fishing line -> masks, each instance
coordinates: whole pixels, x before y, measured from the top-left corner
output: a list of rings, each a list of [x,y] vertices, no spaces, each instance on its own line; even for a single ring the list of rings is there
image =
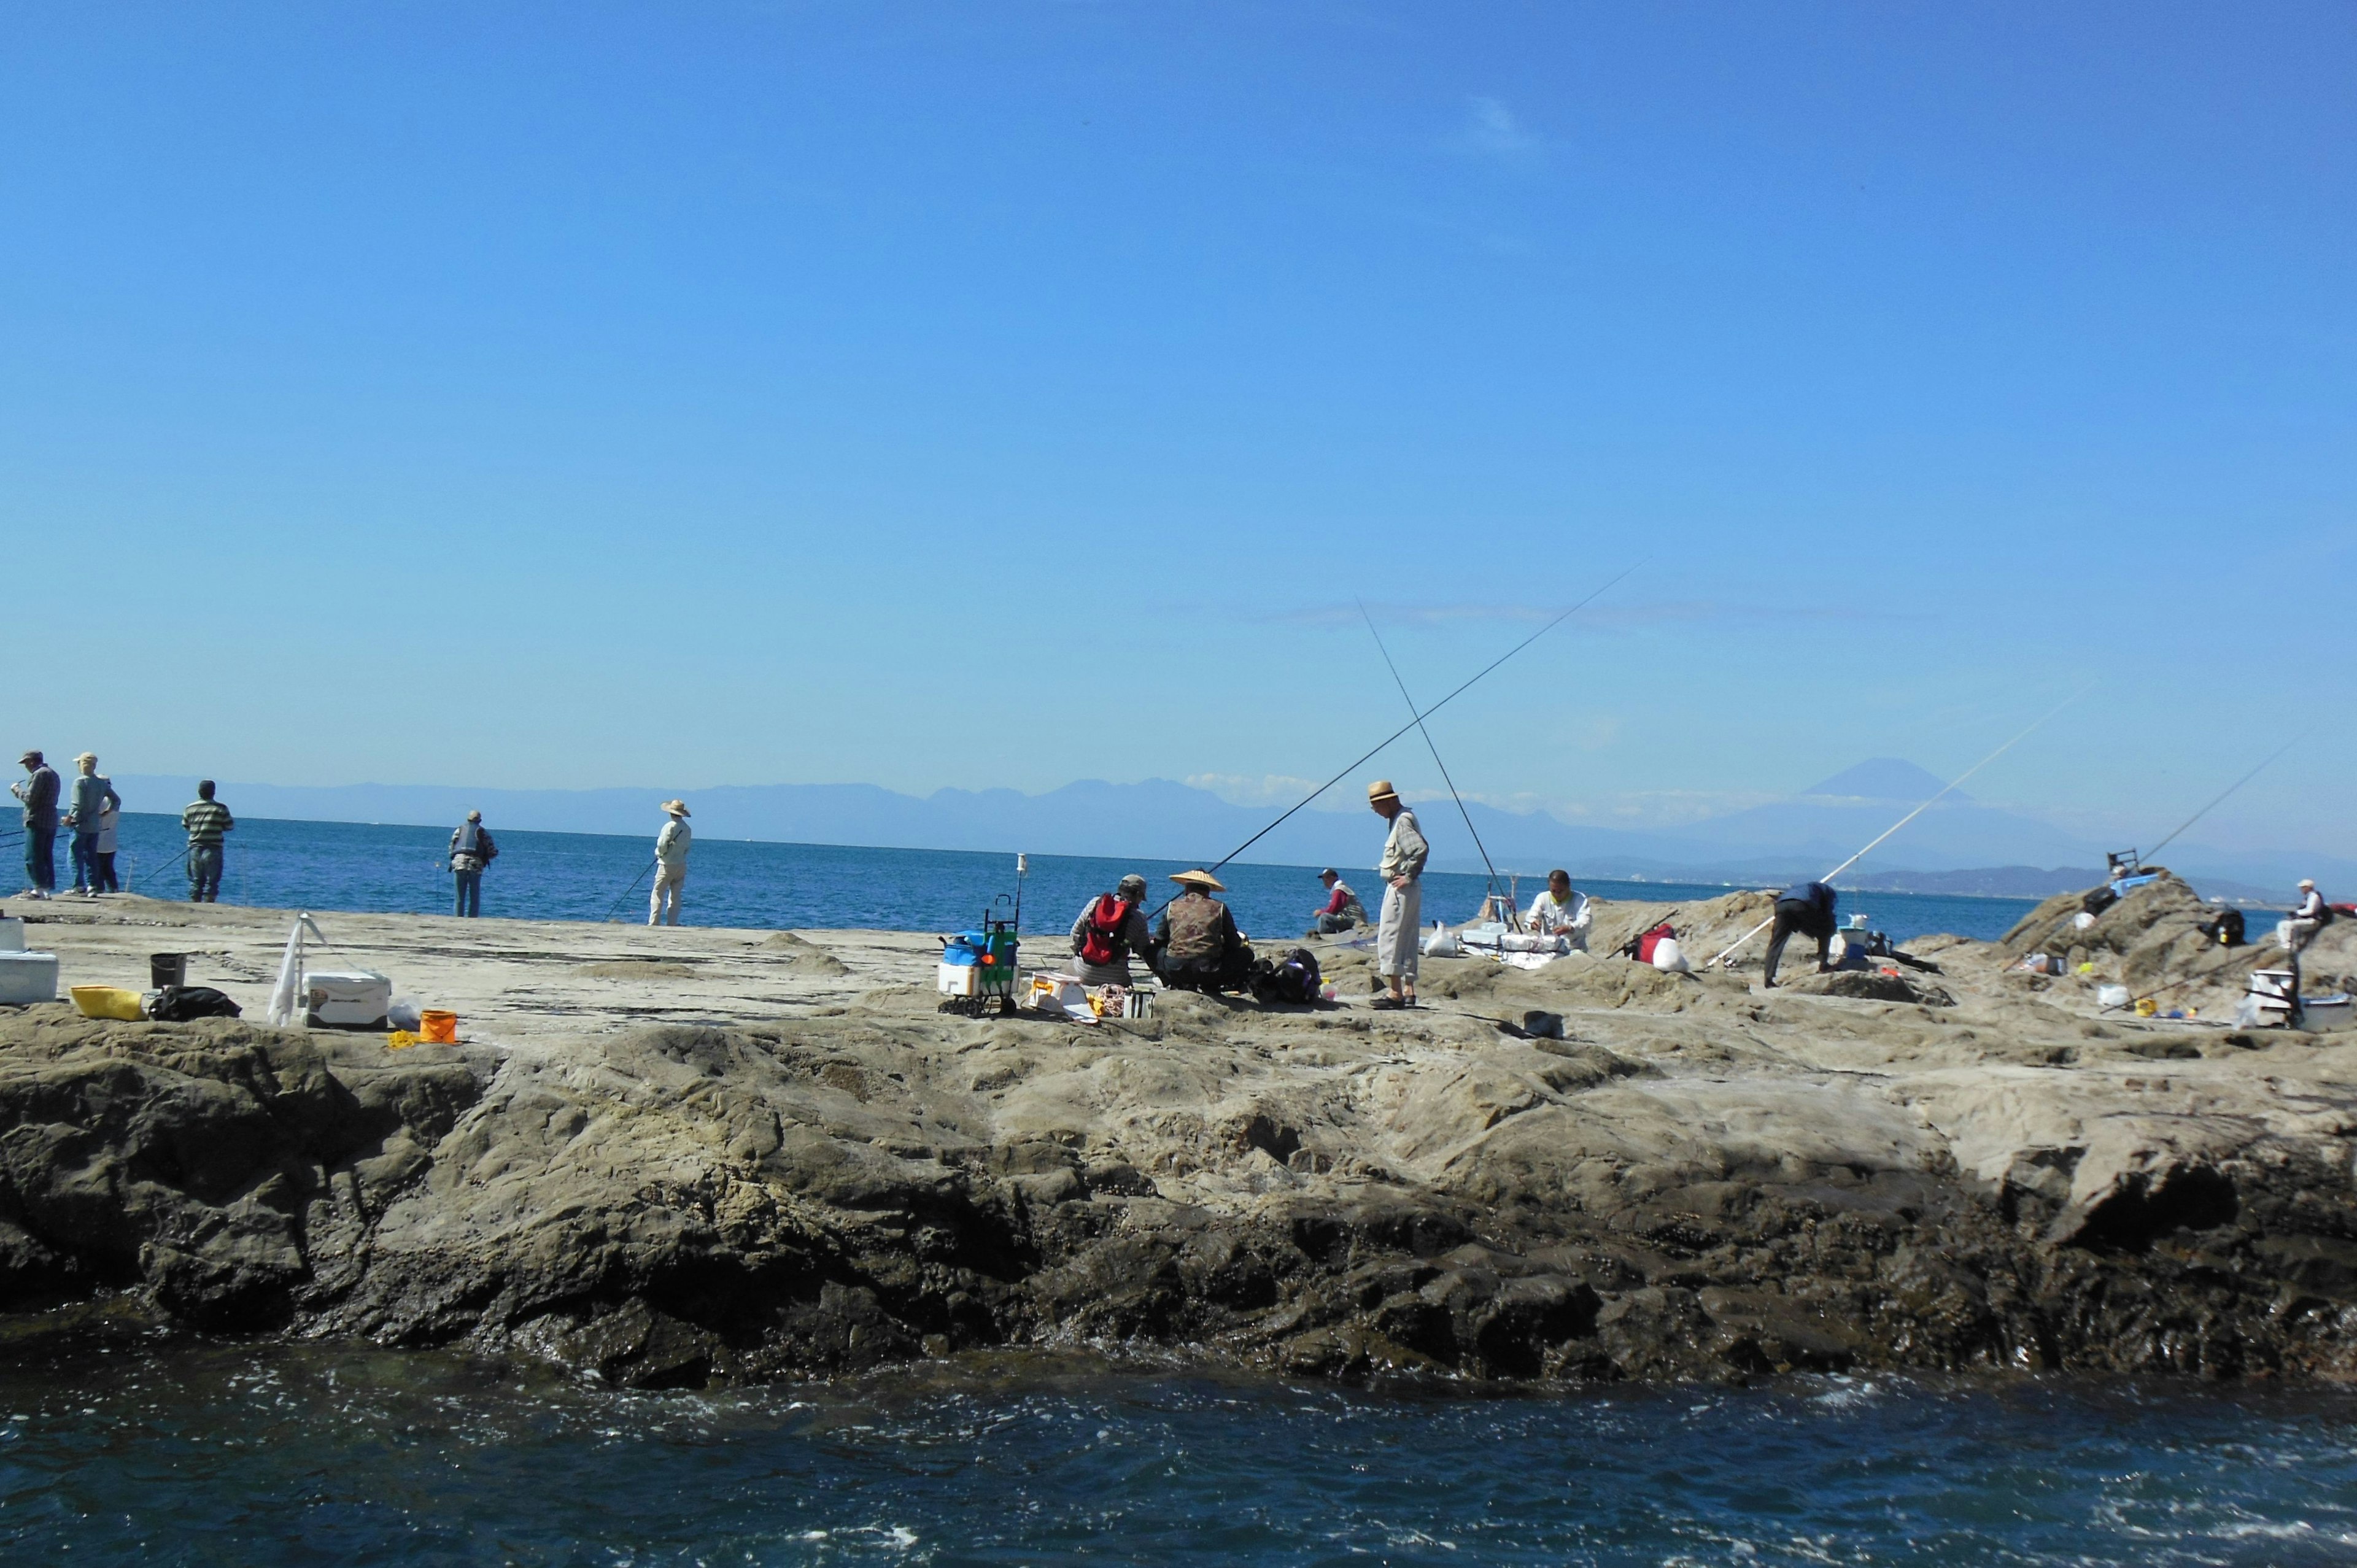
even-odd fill
[[[1827,883],[1855,864],[1959,786],[2055,715],[2093,689],[2092,683],[2055,706],[1951,781],[1853,855],[1816,880]],[[1771,914],[1708,961],[1712,964],[1724,965],[1730,955],[1774,921]]]
[[[1479,833],[1421,715],[1415,720],[1420,731],[1484,863],[1491,897],[1494,899],[1499,892],[1499,876]],[[1365,605],[1360,599],[1359,608],[1412,714],[1416,714],[1417,709]],[[1510,929],[1520,931],[1520,919],[1509,898],[1507,920]]]
[[[1311,791],[1292,807],[1207,868],[1215,873],[1365,763],[1482,679],[1644,564],[1649,558],[1641,558],[1568,608],[1564,610],[1465,682]]]
[[[2192,825],[2210,811],[2241,788],[2297,744],[2297,737],[2281,747],[2203,806],[2156,845],[2149,854],[2156,854],[2170,842]]]

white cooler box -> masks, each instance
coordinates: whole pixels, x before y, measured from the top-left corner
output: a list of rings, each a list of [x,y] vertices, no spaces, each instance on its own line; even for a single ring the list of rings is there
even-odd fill
[[[392,998],[392,983],[388,976],[372,972],[306,972],[303,983],[307,1024],[312,1027],[384,1028]]]
[[[0,917],[0,950],[22,951],[25,948],[24,923],[20,918]]]
[[[59,971],[55,953],[18,950],[0,950],[0,1004],[18,1005],[56,1001]]]

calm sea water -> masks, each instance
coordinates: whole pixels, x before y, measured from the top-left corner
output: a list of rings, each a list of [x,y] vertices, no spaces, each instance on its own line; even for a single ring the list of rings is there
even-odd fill
[[[1017,890],[1014,855],[697,839],[692,854],[686,923],[758,929],[877,928],[940,932],[973,927],[989,908],[1005,917]],[[445,858],[450,829],[242,819],[229,842],[223,891],[226,901],[275,908],[418,913],[448,912],[453,890]],[[652,839],[495,830],[501,854],[484,878],[485,915],[563,919],[644,919]],[[1175,888],[1163,879],[1183,863],[1033,855],[1021,887],[1025,931],[1063,932],[1084,903],[1132,870],[1149,876],[1159,898]],[[2033,906],[2030,900],[1887,894],[1845,894],[1843,914],[1862,911],[1898,940],[1937,931],[1994,939]],[[1236,864],[1220,872],[1243,929],[1268,939],[1303,931],[1325,898],[1313,868]],[[135,813],[123,817],[118,866],[137,891],[184,897],[187,881],[177,862],[185,841],[175,818]],[[1482,876],[1443,873],[1426,877],[1424,915],[1459,922],[1475,913],[1486,886]],[[1602,897],[1697,902],[1727,893],[1726,886],[1584,880],[1583,889]],[[1372,911],[1381,889],[1371,870],[1340,867]],[[1524,907],[1539,887],[1527,878],[1518,887]],[[1381,843],[1370,834],[1370,859]]]
[[[0,1544],[12,1563],[304,1564],[1340,1563],[2306,1565],[2357,1561],[2357,1399],[2346,1394],[2031,1382],[1803,1380],[1745,1392],[1691,1388],[1534,1397],[1365,1391],[1068,1362],[914,1373],[851,1384],[642,1396],[432,1354],[183,1346],[44,1353],[0,1369]]]

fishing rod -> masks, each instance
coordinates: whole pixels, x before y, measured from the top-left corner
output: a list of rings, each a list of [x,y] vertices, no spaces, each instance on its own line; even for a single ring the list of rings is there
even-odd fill
[[[1827,883],[1853,865],[1966,780],[2093,688],[2092,683],[2051,709],[1954,779],[1844,862],[1816,880]],[[1724,967],[1732,954],[1756,935],[1774,922],[1772,915],[1746,932],[1708,961]]]
[[[1484,863],[1490,894],[1494,900],[1499,892],[1499,877],[1484,843],[1421,715],[1415,721]],[[1415,703],[1361,599],[1357,605],[1412,714],[1417,714]],[[1511,897],[1507,901],[1507,922],[1510,929],[1518,931],[1522,929]]]
[[[630,897],[641,879],[661,862],[658,855],[638,873],[631,882],[609,907],[603,918],[608,923],[615,923],[614,917],[624,902]]]
[[[1205,870],[1216,872],[1405,734],[1558,625],[1646,564],[1645,558],[1629,567],[1556,616],[1404,725],[1312,790],[1293,806]]]
[[[195,846],[192,843],[184,847],[179,855],[143,879],[133,884],[128,891],[136,893],[141,886],[152,886],[155,882],[187,860]]]
[[[2280,747],[2201,808],[2147,853],[2157,855],[2160,850],[2249,781],[2296,745],[2298,737]]]

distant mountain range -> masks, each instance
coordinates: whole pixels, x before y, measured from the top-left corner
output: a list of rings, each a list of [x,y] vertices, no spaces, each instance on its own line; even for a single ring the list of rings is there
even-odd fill
[[[651,835],[662,820],[659,803],[674,791],[688,798],[698,832],[716,837],[786,842],[1213,861],[1255,839],[1275,812],[1234,805],[1203,789],[1157,779],[1131,785],[1082,780],[1036,797],[1007,789],[944,789],[919,798],[865,784],[729,786],[695,789],[519,790],[367,784],[316,788],[224,782],[220,794],[233,811],[260,818],[453,825],[472,807],[495,828]],[[1469,802],[1467,812],[1498,869],[1529,874],[1561,865],[1577,876],[1767,886],[1824,874],[1941,789],[1942,780],[1909,762],[1879,757],[1844,771],[1790,799],[1666,830],[1642,832],[1587,826]],[[1958,790],[1923,812],[1840,881],[1879,890],[2037,897],[2100,881],[2104,849],[2034,817],[1981,805]],[[2295,853],[2235,853],[2172,845],[2168,862],[2213,896],[2284,902],[2299,875],[2357,888],[2357,863]],[[1368,811],[1307,809],[1250,843],[1237,858],[1269,864],[1366,867],[1377,856],[1384,829]],[[1417,807],[1438,869],[1480,871],[1483,863],[1456,806],[1445,798]],[[193,796],[193,779],[145,776],[116,779],[130,811],[175,811]]]

